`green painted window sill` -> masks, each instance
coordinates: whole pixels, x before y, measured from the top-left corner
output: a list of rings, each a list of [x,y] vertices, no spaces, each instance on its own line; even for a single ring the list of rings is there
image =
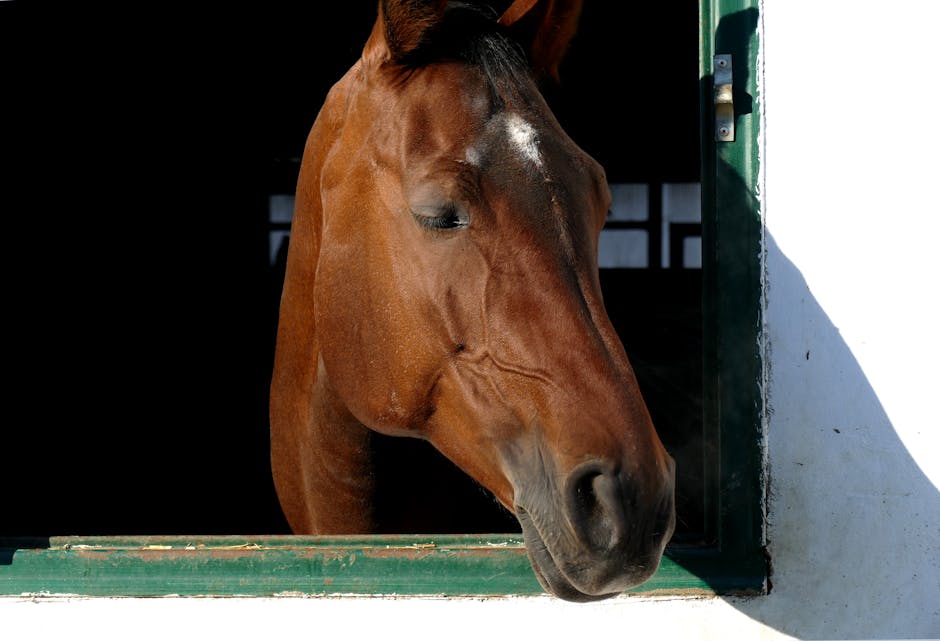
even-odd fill
[[[521,537],[502,535],[407,535],[388,537],[138,537],[62,537],[0,541],[0,595],[169,596],[318,596],[341,595],[463,596],[527,596],[544,594],[532,572]],[[656,575],[630,592],[636,594],[761,594],[764,590],[763,563],[730,562],[716,551],[669,549]]]

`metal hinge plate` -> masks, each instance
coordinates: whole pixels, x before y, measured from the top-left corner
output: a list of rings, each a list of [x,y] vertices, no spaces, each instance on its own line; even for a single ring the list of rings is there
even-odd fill
[[[732,56],[728,54],[719,54],[714,57],[714,68],[713,72],[714,82],[715,142],[731,142],[735,141],[733,91]]]

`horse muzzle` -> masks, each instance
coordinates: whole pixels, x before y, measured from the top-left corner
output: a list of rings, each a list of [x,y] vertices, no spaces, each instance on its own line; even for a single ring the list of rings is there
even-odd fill
[[[674,462],[667,456],[668,472],[654,483],[640,480],[609,463],[598,461],[589,461],[576,466],[566,476],[558,493],[548,491],[547,484],[538,484],[544,491],[520,492],[514,511],[522,527],[530,560],[537,578],[547,591],[562,599],[573,601],[592,601],[612,597],[648,580],[658,568],[664,548],[673,533],[675,522],[674,489]]]

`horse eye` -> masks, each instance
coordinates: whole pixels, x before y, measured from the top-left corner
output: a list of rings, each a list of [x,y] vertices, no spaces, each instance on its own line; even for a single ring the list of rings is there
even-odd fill
[[[455,205],[451,204],[440,207],[419,207],[411,213],[419,225],[426,229],[435,230],[450,230],[466,228],[469,224],[469,216]]]

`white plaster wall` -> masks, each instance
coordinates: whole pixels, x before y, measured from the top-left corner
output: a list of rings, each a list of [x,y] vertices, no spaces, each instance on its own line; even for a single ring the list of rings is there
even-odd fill
[[[764,6],[766,131],[767,319],[771,370],[769,440],[772,487],[770,534],[776,588],[769,599],[747,604],[742,611],[775,627],[810,637],[940,637],[940,419],[937,412],[940,313],[937,250],[940,233],[940,202],[936,193],[940,139],[938,75],[940,4],[911,0],[889,3],[768,0]]]
[[[543,638],[753,639],[940,638],[940,425],[936,400],[940,392],[940,326],[938,246],[940,222],[940,4],[934,0],[897,0],[891,3],[790,0],[764,0],[764,84],[760,101],[765,110],[764,191],[767,232],[767,331],[770,372],[768,436],[771,489],[769,536],[774,569],[772,594],[754,599],[669,599],[623,598],[598,604],[573,605],[546,598],[482,600],[282,599],[0,600],[0,639],[61,638],[216,638],[221,639],[320,638],[500,639]]]

